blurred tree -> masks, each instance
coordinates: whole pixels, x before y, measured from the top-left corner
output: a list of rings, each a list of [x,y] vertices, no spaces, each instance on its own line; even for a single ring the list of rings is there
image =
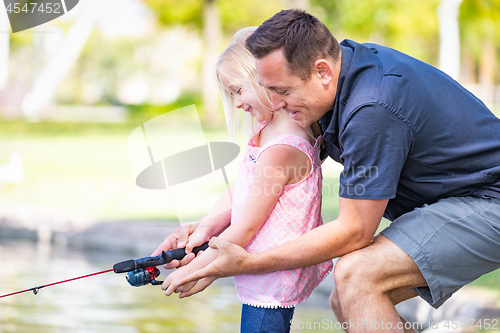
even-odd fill
[[[468,73],[467,78],[471,81],[491,85],[500,81],[500,74],[495,71],[496,57],[499,51],[500,39],[500,0],[464,0],[461,7],[459,17],[462,48]]]
[[[340,40],[347,38],[363,42],[369,41],[383,44],[414,56],[429,63],[437,65],[439,45],[439,28],[437,16],[437,9],[442,0],[413,1],[409,0],[366,0],[350,1],[310,0],[312,13],[319,17],[331,30],[336,37]],[[459,22],[463,72],[465,81],[473,81],[485,84],[499,83],[500,79],[500,71],[495,70],[496,61],[500,43],[500,0],[463,0],[459,13]]]
[[[411,0],[368,0],[348,1],[310,0],[311,6],[311,12],[320,18],[330,29],[334,35],[339,41],[345,38],[351,39],[361,42],[371,42],[380,43],[399,50],[427,62],[436,63],[438,52],[438,22],[436,14],[436,9],[440,0],[415,1]]]
[[[218,111],[218,91],[213,79],[212,70],[214,62],[215,63],[219,53],[219,47],[222,37],[220,16],[215,5],[215,0],[205,0],[203,8],[203,36],[205,51],[203,58],[202,77],[202,86],[201,84],[202,94],[206,116],[206,121],[213,126],[220,122]]]
[[[219,108],[217,87],[212,75],[212,68],[224,46],[222,42],[225,35],[231,35],[242,27],[259,25],[264,21],[282,8],[282,1],[276,0],[255,0],[251,2],[243,2],[236,0],[187,0],[183,1],[171,0],[143,0],[155,13],[159,22],[165,26],[183,25],[194,29],[202,33],[205,47],[204,58],[202,64],[202,81],[201,88],[204,101],[205,117],[208,123],[214,125],[220,122],[221,116],[216,112]]]
[[[28,119],[39,120],[47,116],[42,114],[48,111],[49,105],[51,104],[59,86],[68,72],[76,62],[89,37],[93,30],[97,19],[96,7],[97,1],[91,0],[88,4],[79,14],[63,38],[57,51],[47,60],[47,64],[40,69],[36,76],[30,89],[23,99],[21,106],[22,111]],[[35,56],[40,56],[39,49],[35,44],[34,48]],[[42,66],[41,62],[36,66]]]
[[[120,84],[136,72],[143,71],[147,71],[146,66],[142,66],[132,59],[135,49],[147,41],[130,38],[107,39],[97,28],[92,33],[81,53],[79,59],[68,75],[68,79],[58,90],[57,100],[62,104],[120,104],[116,96]]]
[[[10,34],[6,33],[2,33],[0,36],[0,91],[6,86],[8,78],[9,58],[10,38]],[[0,13],[0,31],[8,31],[9,27],[9,22],[6,13]]]
[[[290,4],[282,0],[255,0],[251,2],[244,2],[236,0],[214,0],[215,5],[219,13],[221,27],[224,33],[231,35],[242,27],[251,26],[257,26],[287,5],[293,5],[293,1],[289,0]],[[174,0],[143,0],[155,13],[160,23],[166,26],[179,25],[190,26],[201,31],[203,28],[203,10],[205,3],[209,0],[186,0],[182,1]],[[303,3],[308,3],[302,0]]]
[[[441,1],[437,9],[437,14],[439,21],[439,33],[440,37],[439,44],[439,58],[438,67],[454,79],[458,81],[460,74],[460,38],[458,16],[460,6],[463,0],[441,0]]]

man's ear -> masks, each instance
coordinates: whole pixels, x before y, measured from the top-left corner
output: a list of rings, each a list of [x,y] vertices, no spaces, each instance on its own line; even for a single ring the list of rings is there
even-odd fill
[[[317,76],[321,81],[324,86],[326,86],[330,84],[333,78],[333,68],[329,61],[325,59],[319,59],[315,61],[314,66],[314,70],[313,75]]]

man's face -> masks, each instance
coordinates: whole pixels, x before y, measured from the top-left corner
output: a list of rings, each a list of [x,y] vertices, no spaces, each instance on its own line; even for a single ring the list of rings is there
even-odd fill
[[[319,71],[315,68],[312,69],[311,77],[307,80],[302,80],[298,75],[291,75],[288,71],[288,63],[283,54],[282,50],[278,49],[260,59],[256,59],[256,68],[260,82],[270,93],[272,105],[272,109],[276,111],[282,108],[302,127],[306,128],[319,119],[332,108],[335,97],[335,92],[330,84],[326,86],[322,80]]]

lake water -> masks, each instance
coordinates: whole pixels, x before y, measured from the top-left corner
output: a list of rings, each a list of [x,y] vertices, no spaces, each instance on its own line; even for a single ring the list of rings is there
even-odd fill
[[[239,332],[239,326],[241,305],[238,301],[232,279],[224,279],[216,282],[202,293],[186,299],[178,299],[177,296],[166,297],[158,286],[131,287],[125,279],[125,274],[117,274],[111,272],[41,289],[36,296],[31,292],[0,298],[0,332],[31,333],[105,333],[118,332],[122,333],[185,332]],[[112,268],[115,262],[131,259],[120,253],[86,252],[76,251],[61,247],[37,244],[26,241],[11,241],[1,240],[0,245],[0,295],[55,282]],[[327,296],[314,294],[310,299],[296,309],[294,319],[298,323],[330,321],[335,319],[328,305]],[[303,330],[296,329],[292,332],[299,332]],[[339,332],[334,329],[327,332]],[[165,276],[165,270],[160,277]]]

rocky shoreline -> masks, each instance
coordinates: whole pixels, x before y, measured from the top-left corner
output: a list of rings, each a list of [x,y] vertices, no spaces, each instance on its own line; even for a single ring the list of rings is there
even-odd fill
[[[99,221],[87,216],[69,213],[64,211],[35,206],[20,207],[11,205],[7,207],[0,204],[0,240],[15,239],[24,239],[36,242],[47,243],[79,250],[100,250],[110,252],[118,252],[141,256],[152,252],[167,236],[178,228],[179,224],[159,221]]]

